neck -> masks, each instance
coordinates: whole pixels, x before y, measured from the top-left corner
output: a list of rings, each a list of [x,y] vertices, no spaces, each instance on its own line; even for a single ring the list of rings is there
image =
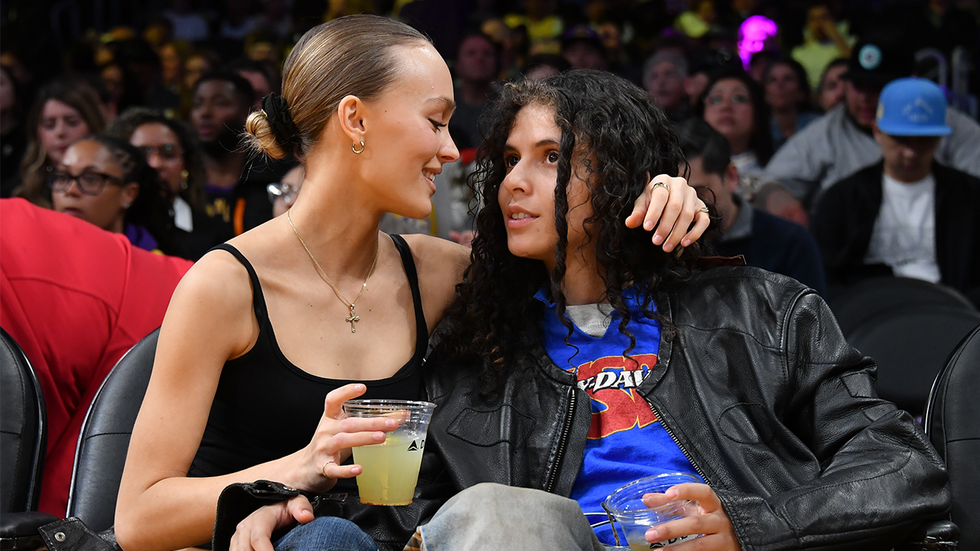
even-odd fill
[[[335,147],[333,152],[327,150],[329,145],[321,141],[318,151],[307,156],[307,169],[301,193],[290,210],[290,217],[305,245],[327,274],[349,299],[354,300],[350,292],[355,294],[367,275],[378,249],[380,220],[384,211],[375,203],[371,187],[360,181],[355,170],[351,168],[354,163],[349,144]],[[307,256],[298,240],[294,237],[299,254]],[[293,233],[287,221],[280,218],[286,232]]]
[[[487,102],[491,89],[490,82],[463,80],[460,85],[460,94],[464,103],[473,106],[480,106]]]
[[[599,303],[605,300],[606,285],[601,276],[593,254],[589,255],[591,259],[586,258],[584,252],[580,251],[569,255],[566,259],[566,272],[562,284],[562,291],[565,296],[567,305],[577,305]],[[554,270],[554,263],[549,263],[549,272]]]
[[[215,157],[208,155],[204,156],[207,179],[209,185],[223,189],[229,189],[235,187],[240,181],[243,170],[245,159],[244,153],[231,152],[225,155]]]
[[[775,121],[777,126],[782,133],[784,137],[788,137],[795,133],[796,123],[798,116],[798,110],[794,105],[778,110],[772,110],[772,116]]]
[[[732,155],[737,155],[741,154],[745,152],[749,149],[749,138],[746,136],[740,136],[730,140],[731,152]]]

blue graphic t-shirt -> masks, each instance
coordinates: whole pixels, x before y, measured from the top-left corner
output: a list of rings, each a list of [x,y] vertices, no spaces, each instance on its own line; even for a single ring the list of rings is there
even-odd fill
[[[559,319],[543,290],[535,296],[548,306],[543,322],[544,330],[543,345],[553,362],[560,368],[575,374],[580,388],[588,394],[591,400],[592,420],[586,443],[583,463],[573,487],[571,498],[577,500],[591,524],[607,519],[601,503],[614,490],[636,479],[660,473],[679,472],[695,473],[693,466],[661,424],[651,407],[636,389],[657,362],[661,332],[660,323],[644,315],[641,301],[636,290],[630,289],[623,293],[632,316],[627,327],[636,339],[636,347],[625,358],[623,353],[629,345],[629,338],[619,332],[620,316],[613,310],[610,324],[603,337],[595,338],[575,327],[566,345],[567,329]],[[595,530],[601,542],[607,545],[615,544],[609,525],[605,524]]]

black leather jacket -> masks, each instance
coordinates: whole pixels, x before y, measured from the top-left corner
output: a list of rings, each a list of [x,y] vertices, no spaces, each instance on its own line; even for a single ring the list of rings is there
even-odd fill
[[[656,304],[677,329],[673,340],[662,339],[657,364],[639,388],[672,437],[719,496],[744,550],[807,549],[888,549],[917,523],[947,512],[951,496],[944,466],[911,416],[875,396],[875,363],[846,344],[828,307],[815,292],[786,277],[751,268],[725,267],[704,271],[678,290],[658,295]],[[500,398],[489,404],[479,398],[478,366],[429,362],[436,373],[427,380],[430,397],[437,405],[427,441],[443,462],[436,477],[460,489],[485,481],[540,489],[568,496],[580,468],[590,420],[589,397],[575,386],[573,376],[554,366],[541,348],[536,369],[510,377]]]
[[[725,267],[701,272],[682,288],[656,296],[656,305],[676,329],[673,338],[662,337],[657,363],[638,389],[691,462],[719,496],[744,550],[819,549],[889,549],[918,523],[946,514],[952,499],[944,466],[910,415],[875,395],[875,364],[846,343],[827,305],[815,292],[789,278],[753,268]],[[427,393],[437,406],[430,426],[415,500],[405,507],[370,507],[349,497],[337,514],[355,521],[384,549],[401,549],[417,526],[426,522],[449,496],[483,481],[540,489],[568,496],[581,466],[590,419],[589,397],[575,385],[574,376],[554,366],[543,349],[538,348],[536,368],[509,377],[500,397],[491,402],[480,399],[479,365],[433,356],[427,364]]]

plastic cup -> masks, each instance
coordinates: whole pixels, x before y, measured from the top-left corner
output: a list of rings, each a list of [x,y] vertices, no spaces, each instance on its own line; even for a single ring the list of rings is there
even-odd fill
[[[655,549],[677,544],[699,536],[690,535],[661,542],[653,543],[646,541],[645,534],[648,529],[657,525],[693,514],[697,511],[697,503],[689,500],[673,501],[654,508],[647,507],[642,501],[643,495],[651,493],[663,493],[677,484],[701,481],[697,476],[687,473],[668,473],[639,479],[617,489],[608,496],[602,505],[620,527],[632,551]]]
[[[425,443],[426,432],[435,404],[429,402],[400,400],[349,400],[342,405],[347,416],[356,418],[389,417],[399,420],[399,428],[387,433],[385,443],[353,447],[353,460],[362,467],[362,473],[356,477],[360,501],[365,504],[380,505],[407,505],[412,503]]]

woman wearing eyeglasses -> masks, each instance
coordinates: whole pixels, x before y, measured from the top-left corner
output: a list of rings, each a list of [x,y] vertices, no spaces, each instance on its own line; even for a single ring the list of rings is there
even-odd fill
[[[52,193],[54,210],[82,219],[110,232],[125,234],[133,245],[148,250],[174,254],[173,223],[167,200],[161,192],[156,174],[146,163],[140,151],[127,142],[113,137],[99,135],[80,140],[68,148],[59,164],[49,176],[47,181]]]
[[[731,149],[732,159],[739,171],[739,189],[750,200],[759,186],[759,179],[751,176],[759,175],[773,154],[773,149],[769,108],[764,99],[762,89],[748,74],[739,70],[719,74],[709,83],[696,108],[696,112],[712,127],[728,139]]]
[[[196,261],[214,246],[232,237],[224,225],[209,217],[204,213],[205,191],[205,172],[203,155],[193,130],[184,123],[167,117],[155,111],[143,108],[131,108],[118,117],[107,130],[109,134],[128,141],[142,151],[148,164],[157,172],[163,192],[168,198],[173,215],[175,228],[174,241],[177,256]]]

